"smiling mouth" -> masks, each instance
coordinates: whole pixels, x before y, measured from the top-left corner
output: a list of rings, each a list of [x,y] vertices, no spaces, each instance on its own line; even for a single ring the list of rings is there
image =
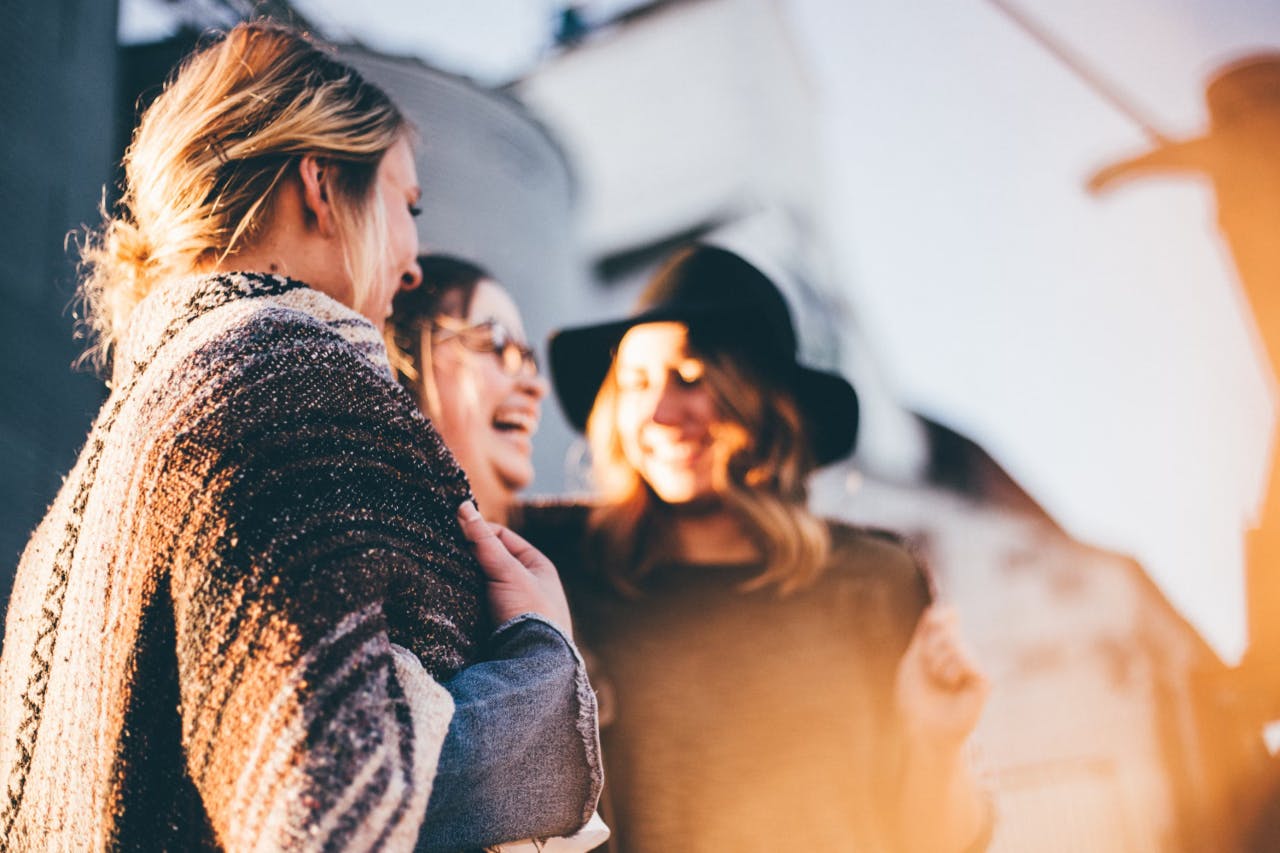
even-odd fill
[[[531,436],[536,432],[539,418],[534,413],[523,411],[506,411],[497,413],[492,421],[493,428],[499,432],[519,434]]]
[[[705,445],[699,442],[682,442],[678,443],[655,445],[650,447],[648,452],[650,457],[661,464],[672,465],[686,465],[698,458],[705,449]]]

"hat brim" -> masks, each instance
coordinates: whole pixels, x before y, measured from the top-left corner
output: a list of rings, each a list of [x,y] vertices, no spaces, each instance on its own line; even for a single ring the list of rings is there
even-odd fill
[[[722,304],[704,306],[686,303],[676,307],[658,307],[622,320],[561,330],[548,341],[552,384],[565,417],[578,432],[585,432],[589,415],[610,368],[619,343],[628,331],[635,326],[664,321],[689,322],[713,316],[720,320],[728,320],[736,311]],[[841,376],[793,362],[782,367],[780,379],[793,395],[800,410],[815,464],[826,465],[850,454],[855,446],[859,420],[859,405],[857,395],[851,384]]]
[[[687,322],[711,316],[715,306],[697,306],[684,305],[677,307],[660,306],[620,320],[560,330],[551,335],[548,346],[553,387],[565,416],[573,427],[580,432],[585,432],[587,420],[599,390],[607,376],[618,345],[627,332],[634,326],[665,321]]]
[[[1159,145],[1141,154],[1111,163],[1095,171],[1086,181],[1087,190],[1098,194],[1120,182],[1148,175],[1187,172],[1214,172],[1220,163],[1222,145],[1219,136],[1207,135],[1180,141],[1170,141]]]
[[[792,392],[800,409],[814,462],[818,466],[828,465],[851,454],[856,444],[860,411],[858,397],[852,385],[843,377],[797,364],[787,386]]]

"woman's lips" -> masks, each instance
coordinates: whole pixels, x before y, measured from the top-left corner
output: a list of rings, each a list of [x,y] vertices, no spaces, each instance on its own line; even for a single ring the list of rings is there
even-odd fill
[[[647,449],[648,454],[652,459],[663,464],[675,465],[686,464],[697,458],[706,447],[705,443],[697,441],[664,442],[651,442]]]
[[[537,431],[539,420],[538,412],[524,409],[506,409],[497,411],[492,420],[492,426],[500,432],[517,433],[531,436]]]

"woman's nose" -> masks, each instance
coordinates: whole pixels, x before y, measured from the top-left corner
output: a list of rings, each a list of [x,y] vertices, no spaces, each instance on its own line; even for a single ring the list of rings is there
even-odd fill
[[[651,418],[654,423],[666,426],[679,426],[682,421],[682,400],[679,391],[673,387],[672,383],[668,382],[663,385],[654,403],[654,408]]]
[[[549,382],[535,366],[530,369],[523,369],[518,378],[520,390],[539,400],[545,398],[549,392]]]

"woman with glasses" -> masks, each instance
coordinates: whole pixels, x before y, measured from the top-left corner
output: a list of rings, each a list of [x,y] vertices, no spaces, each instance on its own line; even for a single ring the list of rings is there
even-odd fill
[[[388,349],[398,377],[431,420],[469,478],[477,502],[489,520],[506,524],[516,495],[533,480],[532,440],[540,419],[542,401],[549,387],[538,371],[533,351],[526,345],[520,315],[511,297],[484,269],[468,261],[444,255],[419,256],[422,284],[397,294],[387,328]]]
[[[472,262],[443,254],[419,255],[420,283],[396,294],[384,333],[391,364],[397,377],[433,424],[467,476],[478,504],[492,523],[509,524],[517,495],[533,481],[532,439],[541,418],[541,403],[548,390],[532,349],[527,345],[521,317],[513,299],[488,271]],[[441,776],[450,777],[452,752],[475,761],[477,751],[494,753],[484,764],[501,766],[505,750],[519,749],[519,732],[513,732],[511,744],[487,731],[482,741],[461,750],[448,748],[459,741],[452,734],[442,759]],[[596,848],[610,833],[598,816],[593,815],[584,828],[571,838],[558,838],[553,849],[565,853]],[[470,784],[480,802],[494,800],[485,790],[499,791],[511,781],[498,776],[479,781],[463,767],[447,787],[453,791]],[[458,824],[467,822],[457,808],[465,803],[455,796],[448,810]],[[564,771],[548,762],[546,775],[555,778]],[[532,852],[543,847],[533,842],[513,850]]]

